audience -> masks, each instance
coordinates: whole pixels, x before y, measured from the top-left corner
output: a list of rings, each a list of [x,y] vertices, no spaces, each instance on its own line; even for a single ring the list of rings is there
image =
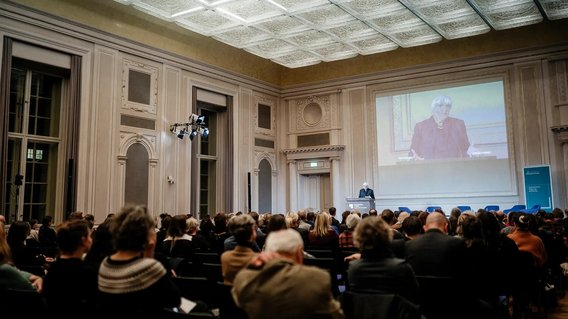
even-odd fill
[[[334,299],[331,290],[331,279],[329,273],[316,267],[303,265],[303,242],[298,232],[291,229],[286,229],[269,233],[265,245],[265,251],[251,261],[247,267],[243,269],[237,274],[233,283],[232,294],[236,304],[245,310],[250,319],[326,318],[344,318],[343,312],[338,301]]]

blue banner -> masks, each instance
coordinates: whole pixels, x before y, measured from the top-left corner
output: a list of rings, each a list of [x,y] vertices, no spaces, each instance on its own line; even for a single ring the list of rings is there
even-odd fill
[[[540,205],[540,208],[548,212],[551,212],[553,208],[553,197],[551,180],[550,167],[549,165],[543,165],[539,166],[524,167],[524,176],[525,198],[527,210],[535,205]]]

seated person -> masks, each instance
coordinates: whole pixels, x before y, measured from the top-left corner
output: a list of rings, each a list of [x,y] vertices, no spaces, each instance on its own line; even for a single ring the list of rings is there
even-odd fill
[[[165,307],[170,309],[181,306],[181,294],[179,289],[175,286],[163,265],[153,257],[156,243],[156,235],[154,219],[143,206],[126,207],[110,221],[109,230],[113,237],[114,253],[103,260],[98,273],[99,304],[102,315],[111,315],[116,318],[118,314],[131,316],[134,314],[159,315]]]
[[[48,313],[59,316],[66,317],[71,317],[81,312],[83,317],[91,318],[95,317],[91,309],[95,308],[97,289],[97,272],[86,265],[83,261],[83,257],[89,250],[92,244],[91,232],[88,221],[83,219],[73,219],[62,224],[57,227],[57,244],[60,250],[60,255],[48,269],[47,273],[44,279],[44,289],[43,294],[45,297],[48,309]]]
[[[331,277],[327,271],[311,266],[303,266],[303,242],[298,232],[292,229],[269,232],[265,244],[265,251],[251,261],[247,267],[243,269],[237,274],[233,283],[232,294],[237,305],[245,310],[250,319],[323,318],[344,318],[343,312],[338,301],[334,299],[331,290]]]
[[[412,267],[403,259],[395,258],[392,254],[390,247],[392,239],[392,231],[387,223],[379,217],[371,216],[359,222],[353,234],[355,244],[361,251],[361,259],[351,261],[348,268],[348,284],[347,289],[355,292],[366,293],[389,294],[395,294],[403,297],[412,302],[418,303],[418,284]]]
[[[236,242],[236,246],[234,249],[223,252],[221,256],[221,262],[222,272],[225,284],[231,285],[236,274],[254,257],[259,254],[253,250],[253,246],[256,242],[256,223],[252,217],[246,213],[235,217],[230,220],[228,226],[230,231]]]

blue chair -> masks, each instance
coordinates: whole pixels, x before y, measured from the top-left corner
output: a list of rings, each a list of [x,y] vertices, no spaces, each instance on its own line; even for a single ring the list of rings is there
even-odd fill
[[[440,209],[440,210],[442,209],[441,206],[428,206],[426,209],[427,212],[431,213],[435,211],[436,209]]]
[[[522,204],[517,204],[508,209],[503,210],[504,214],[509,214],[511,212],[521,212],[526,209],[526,205]]]
[[[401,207],[403,206],[399,207],[398,206],[398,210],[401,212],[404,212],[402,211],[409,213],[409,214],[413,212],[412,211],[411,209],[407,207]]]
[[[486,206],[485,206],[484,210],[489,212],[492,211],[498,211],[500,210],[500,206],[498,205],[488,205]]]
[[[473,211],[472,210],[471,206],[463,205],[457,206],[458,210],[459,208],[461,212],[469,211]]]
[[[529,208],[521,210],[524,213],[536,214],[541,208],[541,205],[537,204],[536,204]]]

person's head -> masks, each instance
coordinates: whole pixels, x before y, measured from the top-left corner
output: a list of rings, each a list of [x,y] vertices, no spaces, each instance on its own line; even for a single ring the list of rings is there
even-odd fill
[[[52,223],[52,216],[46,215],[48,216],[43,217],[42,222],[42,227],[50,227]]]
[[[355,228],[361,220],[361,218],[359,215],[355,214],[350,214],[346,219],[346,226],[347,226],[349,230],[354,230]]]
[[[441,95],[435,98],[434,98],[431,104],[431,109],[434,116],[438,121],[442,121],[448,117],[452,106],[452,100],[449,96],[443,95]]]
[[[316,217],[313,230],[317,238],[318,237],[325,237],[330,229],[331,229],[331,217],[328,213],[324,212],[320,212]]]
[[[469,214],[464,214],[459,217],[466,216],[461,222],[461,236],[467,240],[482,239],[482,225],[480,220],[476,216]]]
[[[520,214],[515,220],[515,227],[516,225],[519,230],[528,230],[530,225],[530,220],[529,215],[524,214]]]
[[[362,186],[364,189],[368,189],[369,186],[367,182],[364,182],[362,185]]]
[[[3,264],[13,264],[13,263],[10,246],[8,244],[7,239],[7,235],[5,229],[4,222],[0,222],[0,265]]]
[[[4,215],[0,214],[0,222],[4,224],[6,223],[6,219]]]
[[[334,217],[336,214],[336,209],[335,207],[331,207],[330,206],[329,211],[330,216]]]
[[[264,251],[269,252],[274,252],[292,259],[298,263],[303,263],[303,241],[299,233],[292,229],[283,229],[285,230],[274,231],[269,234],[266,239]]]
[[[445,216],[441,213],[438,212],[434,212],[427,215],[424,227],[424,228],[427,232],[430,229],[437,229],[447,234],[447,230],[448,222]]]
[[[284,215],[280,214],[273,214],[268,222],[267,229],[267,233],[288,228],[286,223],[286,219]]]
[[[11,223],[8,231],[7,238],[8,243],[12,248],[18,245],[23,245],[27,237],[30,233],[30,224],[26,221],[15,221]]]
[[[378,216],[378,213],[376,209],[375,208],[371,208],[370,210],[369,208],[368,215],[371,216]]]
[[[242,214],[234,217],[229,221],[228,228],[231,233],[235,238],[238,245],[247,245],[255,240],[256,234],[256,223],[254,219],[250,215],[246,214]]]
[[[39,225],[38,224],[38,220],[34,218],[32,218],[28,220],[29,225],[30,223],[30,228],[32,229],[36,229],[36,231]]]
[[[389,225],[394,225],[396,221],[395,222],[395,217],[394,212],[390,209],[385,209],[381,212],[381,216],[380,217]]]
[[[196,218],[192,217],[191,217],[186,220],[187,232],[188,234],[192,235],[196,233],[199,229],[199,222]]]
[[[297,213],[295,212],[289,212],[286,216],[286,223],[288,228],[297,228],[299,225],[299,218]]]
[[[254,220],[257,226],[259,225],[259,214],[257,212],[253,211],[252,211],[248,213]]]
[[[68,220],[84,219],[84,215],[82,211],[74,211],[69,214]]]
[[[410,213],[406,212],[407,211],[403,211],[401,212],[400,212],[396,220],[397,220],[397,224],[402,224],[403,221],[410,216]]]
[[[173,216],[170,222],[169,227],[167,230],[167,235],[173,237],[173,238],[177,237],[181,237],[185,234],[186,234],[188,230],[187,223],[187,216],[185,215],[177,215]]]
[[[228,219],[226,214],[222,212],[218,212],[213,218],[214,224],[214,232],[217,233],[222,233],[227,231],[227,225]]]
[[[302,221],[306,221],[307,217],[307,214],[305,210],[299,210],[297,213],[300,220]]]
[[[92,229],[94,227],[95,223],[95,216],[92,214],[85,214],[84,217],[84,219],[88,221],[89,227]]]
[[[372,251],[383,250],[389,247],[393,237],[393,233],[388,224],[382,219],[376,216],[370,216],[362,220],[357,226],[353,234],[353,240],[355,245],[362,251]]]
[[[404,219],[401,226],[401,230],[405,236],[412,239],[413,238],[419,235],[423,232],[423,225],[419,218],[416,216],[408,216],[408,217]]]
[[[56,240],[58,247],[63,254],[73,254],[79,251],[81,253],[86,253],[92,247],[91,229],[87,220],[83,219],[77,219],[73,220],[70,220],[61,224],[57,228],[57,238]]]
[[[141,252],[154,250],[156,237],[155,226],[154,220],[147,210],[145,206],[126,206],[116,216],[111,219],[109,226],[109,230],[113,237],[113,245],[116,251],[134,251]]]

